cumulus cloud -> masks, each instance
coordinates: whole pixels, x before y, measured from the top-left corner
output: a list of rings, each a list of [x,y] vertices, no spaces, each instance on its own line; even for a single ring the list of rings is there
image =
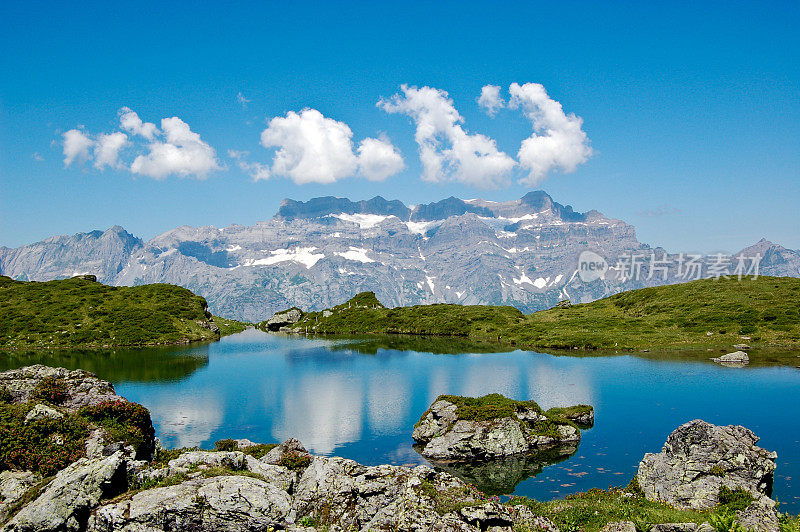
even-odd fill
[[[172,174],[183,177],[192,176],[202,179],[206,178],[210,172],[221,168],[217,160],[215,150],[201,139],[200,135],[192,131],[187,123],[177,117],[162,119],[161,123],[162,135],[165,141],[155,141],[149,144],[149,153],[145,155],[140,155],[135,158],[130,168],[131,172],[148,176],[157,179],[163,179]]]
[[[94,141],[82,131],[77,129],[72,129],[63,133],[63,146],[64,162],[65,166],[69,166],[76,159],[84,161],[90,159],[90,150],[94,144]]]
[[[399,152],[388,139],[382,137],[380,138],[367,138],[361,141],[358,148],[358,156],[360,171],[363,176],[372,181],[381,181],[401,171],[404,167],[404,162],[402,157]]]
[[[119,111],[121,129],[125,130],[132,134],[141,136],[149,140],[153,140],[155,136],[159,133],[157,126],[153,123],[144,123],[139,117],[137,113],[126,107],[122,107]]]
[[[469,134],[462,128],[463,119],[455,108],[447,92],[430,87],[412,87],[402,85],[402,94],[395,94],[391,99],[379,101],[378,106],[390,113],[402,113],[411,117],[416,126],[415,139],[419,147],[420,157],[423,167],[423,179],[432,182],[456,181],[484,188],[489,188],[507,185],[509,173],[515,165],[514,159],[498,149],[494,140],[481,134]]]
[[[587,161],[592,154],[587,135],[582,129],[583,119],[573,114],[565,114],[560,103],[550,98],[542,85],[537,83],[527,83],[523,85],[512,83],[509,89],[511,97],[508,104],[510,108],[521,108],[526,117],[532,122],[534,132],[532,136],[524,140],[517,155],[521,167],[529,172],[520,182],[534,187],[541,182],[550,171],[559,170],[566,173],[574,171],[579,165]]]
[[[183,177],[192,176],[203,179],[212,171],[222,169],[217,159],[215,150],[201,139],[200,135],[192,131],[187,123],[177,117],[165,118],[161,120],[161,130],[153,123],[141,121],[137,113],[126,107],[119,110],[120,131],[100,134],[94,138],[78,129],[70,130],[63,134],[64,164],[68,166],[76,160],[87,161],[93,159],[95,168],[102,170],[107,167],[118,168],[126,168],[133,173],[147,176],[157,179],[163,179],[170,175],[177,175]],[[119,159],[121,151],[126,147],[134,145],[125,132],[132,135],[131,139],[141,138],[135,146],[141,151],[146,150],[146,153],[141,153],[128,165],[121,163]]]
[[[501,87],[496,85],[486,85],[481,89],[481,93],[477,103],[486,110],[487,114],[493,116],[496,114],[497,110],[505,106],[505,101],[500,96]]]
[[[288,177],[298,184],[311,183],[327,184],[359,174],[373,180],[382,180],[400,171],[403,167],[401,155],[387,139],[363,139],[356,155],[352,139],[353,133],[347,124],[327,117],[315,109],[307,108],[298,113],[291,111],[283,117],[273,117],[261,135],[261,143],[265,148],[276,148],[270,170],[272,174]]]
[[[247,160],[250,153],[246,151],[228,150],[228,156],[236,160],[237,164],[241,170],[247,173],[252,177],[254,181],[265,180],[269,179],[270,175],[270,171],[268,165],[256,162],[250,162]]]
[[[127,135],[121,132],[117,132],[109,134],[99,134],[94,144],[94,156],[95,160],[94,165],[97,169],[102,169],[107,166],[114,167],[119,167],[118,161],[120,150],[130,144]]]

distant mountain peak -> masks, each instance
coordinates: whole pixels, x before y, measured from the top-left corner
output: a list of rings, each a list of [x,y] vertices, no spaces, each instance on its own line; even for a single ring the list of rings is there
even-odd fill
[[[276,218],[290,221],[296,219],[319,219],[340,214],[349,215],[361,214],[367,215],[395,216],[402,221],[435,221],[471,213],[486,218],[517,217],[545,212],[551,212],[564,221],[573,222],[586,221],[586,213],[575,212],[571,206],[558,204],[543,190],[529,192],[517,200],[505,202],[497,202],[478,199],[465,200],[452,196],[432,203],[416,205],[412,209],[399,200],[387,200],[380,195],[368,200],[354,201],[349,199],[330,196],[313,198],[304,202],[286,198],[282,202]],[[591,211],[595,217],[602,216],[596,211]]]

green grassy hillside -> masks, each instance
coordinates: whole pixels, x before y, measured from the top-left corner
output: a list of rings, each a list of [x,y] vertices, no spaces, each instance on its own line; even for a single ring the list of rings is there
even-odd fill
[[[11,349],[128,346],[185,343],[220,338],[219,332],[213,331],[211,316],[206,309],[206,301],[188,290],[174,285],[158,284],[133,287],[114,287],[81,278],[42,282],[21,282],[0,275],[0,349]],[[238,329],[243,325],[227,319],[219,326],[225,332]]]
[[[382,307],[371,293],[359,294],[356,299],[325,312],[309,312],[295,327],[296,331],[320,334],[399,334],[466,337],[525,347],[556,348],[618,349],[693,348],[729,347],[740,342],[763,347],[800,346],[800,278],[760,277],[756,279],[705,279],[682,284],[648,288],[621,293],[595,302],[547,310],[525,315],[513,307],[469,306],[445,304],[390,308]]]

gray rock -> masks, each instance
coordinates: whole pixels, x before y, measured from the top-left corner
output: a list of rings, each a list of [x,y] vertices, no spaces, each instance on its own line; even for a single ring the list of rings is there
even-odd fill
[[[36,485],[41,479],[40,475],[27,471],[4,471],[0,473],[0,524],[6,519],[18,500],[30,489]]]
[[[266,531],[285,527],[294,520],[290,497],[284,490],[263,480],[246,476],[220,476],[203,479],[193,479],[177,485],[147,490],[134,494],[130,499],[98,508],[90,517],[86,528],[87,532],[178,530],[209,531]]]
[[[733,345],[733,348],[739,350],[739,351],[743,351],[751,349],[751,346],[747,344],[741,343]]]
[[[93,405],[110,400],[127,401],[115,393],[113,386],[110,382],[98,378],[94,374],[81,370],[71,370],[40,365],[33,365],[0,372],[0,387],[4,387],[12,394],[15,404],[35,400],[33,392],[37,385],[45,378],[63,379],[67,387],[67,399],[59,406],[68,411],[74,411],[84,406]]]
[[[647,499],[669,503],[679,508],[706,509],[719,504],[718,493],[722,485],[732,489],[742,488],[755,496],[770,495],[777,454],[756,446],[758,439],[753,432],[741,426],[716,426],[700,420],[694,420],[679,427],[669,436],[662,451],[657,454],[646,454],[639,466],[637,479]]]
[[[604,526],[601,530],[601,532],[637,532],[636,528],[633,522],[629,521],[619,521],[621,522],[610,523]]]
[[[302,319],[303,315],[302,311],[297,308],[292,308],[285,311],[274,314],[266,323],[266,328],[271,331],[277,331],[284,327],[295,324]]]
[[[779,521],[777,509],[777,504],[771,498],[762,495],[743,510],[737,512],[737,517],[736,521],[747,530],[755,532],[778,532],[779,528]]]
[[[514,523],[513,514],[509,507],[495,502],[491,502],[482,505],[466,507],[459,510],[457,513],[462,520],[471,525],[482,530],[495,527],[510,528]]]
[[[468,461],[493,459],[517,454],[551,449],[560,446],[575,447],[581,438],[580,431],[573,426],[566,424],[557,425],[555,434],[539,432],[540,423],[548,420],[545,416],[532,409],[518,412],[512,417],[500,418],[488,421],[481,421],[458,418],[456,405],[440,397],[434,402],[415,427],[412,436],[421,446],[420,453],[427,458],[439,461]]]
[[[749,356],[743,351],[735,351],[737,352],[729,353],[717,358],[712,358],[713,361],[724,365],[732,365],[741,366],[749,364]]]
[[[666,523],[662,524],[658,524],[651,528],[650,532],[693,532],[697,531],[698,525],[694,523]]]
[[[103,499],[117,495],[127,490],[127,475],[126,458],[119,452],[106,458],[90,460],[82,458],[58,473],[53,481],[45,486],[37,498],[25,506],[2,528],[2,532],[24,532],[75,531],[84,530],[89,513]]]
[[[24,423],[27,424],[33,421],[46,418],[51,419],[59,419],[64,417],[64,414],[55,409],[44,404],[37,404],[29,411],[25,418]]]

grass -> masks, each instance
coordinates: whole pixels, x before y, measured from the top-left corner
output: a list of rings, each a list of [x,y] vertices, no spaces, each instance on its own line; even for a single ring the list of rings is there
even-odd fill
[[[243,331],[252,324],[231,319],[224,318],[217,316],[213,316],[213,320],[220,330],[220,336],[222,337],[238,333]]]
[[[81,278],[76,278],[44,282],[22,282],[0,275],[0,349],[25,349],[159,345],[218,339],[219,335],[207,328],[210,317],[205,299],[181,287],[165,284],[155,284],[132,287],[113,287]],[[245,325],[231,320],[222,320],[220,328],[225,334],[243,329]]]
[[[590,303],[546,310],[527,315],[510,306],[466,306],[450,304],[421,305],[389,309],[379,304],[371,292],[362,293],[349,302],[332,308],[328,317],[321,312],[310,312],[295,326],[296,332],[346,335],[395,334],[466,338],[525,348],[574,349],[616,349],[620,350],[732,348],[733,344],[747,343],[755,347],[800,347],[800,278],[762,276],[757,278],[704,279],[682,284],[647,288],[621,293]]]

